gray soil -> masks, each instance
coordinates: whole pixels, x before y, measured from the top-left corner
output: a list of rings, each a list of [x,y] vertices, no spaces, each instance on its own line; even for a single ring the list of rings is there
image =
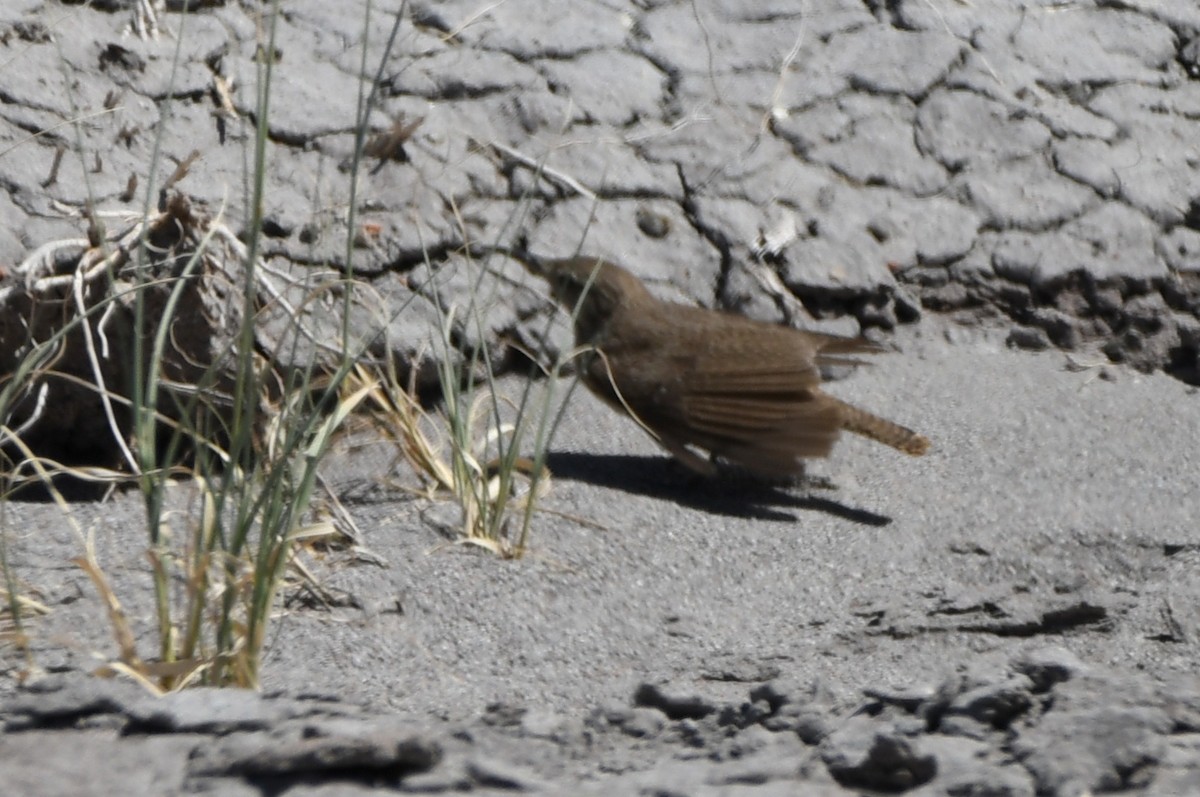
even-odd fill
[[[515,211],[535,253],[564,256],[579,248],[623,262],[665,297],[848,334],[867,332],[893,350],[829,385],[829,392],[927,434],[934,449],[919,460],[853,437],[795,487],[695,478],[671,461],[632,423],[576,390],[549,457],[553,480],[525,559],[506,562],[447,536],[457,510],[403,490],[418,483],[384,443],[359,434],[338,443],[325,474],[362,533],[362,548],[304,554],[327,599],[289,588],[274,624],[260,692],[199,689],[155,699],[131,682],[88,675],[117,654],[103,606],[75,558],[82,544],[56,506],[10,500],[3,513],[14,574],[52,612],[31,622],[33,676],[11,648],[0,651],[0,791],[7,795],[114,794],[348,795],[385,792],[712,796],[1200,794],[1200,497],[1200,8],[1193,2],[970,3],[510,2],[456,2],[408,4],[383,71],[377,129],[422,118],[399,158],[368,163],[357,200],[379,235],[355,252],[355,270],[391,302],[415,301],[388,329],[395,356],[410,359],[428,343],[432,302],[452,304],[466,283],[455,248],[465,240],[508,243]],[[127,4],[5,0],[0,26],[0,262],[18,264],[46,241],[84,237],[88,190],[98,211],[141,209],[156,135],[168,159],[202,153],[178,189],[241,220],[243,157],[252,143],[257,3],[161,14],[158,37],[130,34]],[[364,3],[285,2],[272,104],[266,254],[279,269],[340,268],[362,42]],[[148,652],[154,644],[140,496],[121,492],[72,506]],[[545,335],[545,288],[502,257],[485,331],[463,329],[461,346],[556,348],[570,340],[561,323]],[[399,2],[376,3],[367,60],[373,75]],[[214,116],[213,75],[235,78],[237,119]],[[194,508],[195,486],[180,482],[173,497],[182,513]],[[67,148],[54,181],[47,181],[58,146]],[[501,383],[514,396],[525,383],[515,373]],[[120,197],[135,173],[142,198]],[[61,123],[85,115],[77,134]]]

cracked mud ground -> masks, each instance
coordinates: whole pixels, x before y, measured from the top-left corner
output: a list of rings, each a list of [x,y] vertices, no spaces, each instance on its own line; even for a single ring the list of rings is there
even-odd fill
[[[12,794],[354,794],[359,792],[727,795],[1200,793],[1200,532],[1197,528],[1200,347],[1200,11],[1194,2],[1054,3],[556,3],[410,3],[381,76],[377,133],[419,124],[394,156],[369,165],[357,195],[366,235],[354,267],[389,303],[414,302],[389,330],[398,358],[413,358],[428,337],[434,301],[450,307],[468,284],[454,249],[465,239],[507,244],[515,214],[538,253],[586,251],[618,260],[667,297],[849,334],[867,330],[897,349],[829,390],[928,434],[936,449],[917,463],[849,439],[814,470],[839,489],[812,493],[735,485],[695,488],[631,425],[577,392],[550,462],[556,482],[546,506],[600,526],[540,515],[531,558],[513,564],[441,546],[430,507],[381,486],[390,456],[372,447],[339,450],[330,472],[383,566],[334,559],[316,563],[344,606],[289,608],[277,622],[262,694],[194,692],[154,702],[131,686],[84,676],[112,651],[100,604],[70,558],[79,552],[55,509],[30,503],[7,506],[15,570],[54,610],[33,627],[36,663],[49,675],[26,688],[0,681],[0,777]],[[0,12],[0,264],[17,264],[47,241],[85,238],[87,198],[110,220],[140,210],[146,194],[156,138],[168,163],[201,153],[179,188],[239,221],[253,114],[257,7],[232,3],[164,15],[158,39],[129,36],[126,5],[8,0]],[[282,271],[341,268],[365,7],[289,1],[278,31],[268,156],[267,256]],[[557,347],[568,339],[563,328],[543,339],[546,296],[514,264],[499,260],[486,330],[462,329],[460,345]],[[150,617],[137,500],[122,494],[104,505],[77,506],[134,619]],[[378,3],[365,49],[373,75],[399,3]],[[216,113],[216,78],[232,82],[233,113]]]

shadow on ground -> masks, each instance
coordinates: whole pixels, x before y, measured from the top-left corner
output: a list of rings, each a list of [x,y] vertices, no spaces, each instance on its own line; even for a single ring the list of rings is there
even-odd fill
[[[795,522],[799,516],[786,510],[816,511],[870,526],[883,526],[892,523],[892,518],[810,494],[797,494],[793,492],[813,489],[805,484],[786,486],[758,482],[745,475],[723,473],[719,479],[709,479],[692,474],[667,457],[628,455],[600,455],[575,452],[560,452],[547,455],[547,465],[556,478],[581,482],[624,492],[668,500],[680,505],[714,514],[734,517],[785,522]]]

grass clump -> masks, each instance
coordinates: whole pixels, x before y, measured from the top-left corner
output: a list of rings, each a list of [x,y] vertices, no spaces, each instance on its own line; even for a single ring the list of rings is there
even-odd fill
[[[90,227],[84,253],[66,267],[51,256],[64,246],[44,246],[16,270],[27,278],[29,319],[54,316],[51,330],[29,323],[28,342],[0,392],[0,428],[9,478],[15,483],[38,481],[70,518],[83,550],[74,561],[91,579],[104,606],[117,644],[117,656],[101,671],[129,675],[158,692],[196,684],[258,686],[269,625],[298,543],[312,534],[309,517],[319,466],[340,426],[367,392],[342,393],[342,384],[357,357],[347,327],[354,287],[347,275],[315,285],[292,285],[306,294],[302,304],[330,289],[345,297],[339,355],[332,364],[285,367],[257,350],[257,323],[265,309],[290,311],[298,340],[304,332],[301,308],[290,308],[265,274],[258,250],[261,239],[272,59],[259,62],[257,111],[246,203],[250,215],[242,236],[172,187],[187,174],[188,158],[158,191],[147,191],[147,207],[129,228],[111,237],[89,206]],[[96,553],[89,534],[79,526],[59,488],[63,477],[79,480],[133,480],[143,499],[153,595],[155,650],[138,650],[136,631]],[[96,407],[117,454],[105,469],[63,465],[25,441],[55,408],[43,406],[46,394],[70,388]],[[15,595],[16,577],[6,558],[0,561],[15,635],[26,603]],[[272,52],[278,2],[268,16],[266,52]],[[190,512],[179,509],[190,494]],[[157,195],[158,211],[148,208]]]
[[[302,286],[306,296],[291,321],[296,331],[292,341],[315,336],[303,329],[302,306],[326,290],[338,290],[343,298],[339,357],[331,374],[310,361],[307,367],[280,369],[256,351],[257,319],[266,304],[283,305],[282,297],[265,289],[258,247],[262,239],[267,136],[272,62],[268,58],[259,63],[257,114],[249,203],[250,215],[245,246],[222,225],[204,224],[192,235],[193,253],[157,320],[139,292],[135,311],[140,328],[153,333],[138,336],[148,366],[135,381],[134,422],[139,483],[145,503],[158,625],[158,673],[157,686],[171,689],[195,679],[205,683],[257,687],[269,624],[279,591],[299,541],[309,534],[306,523],[321,463],[338,428],[368,394],[364,387],[346,394],[341,387],[356,361],[348,325],[355,290],[349,274],[351,251],[347,243],[347,274],[326,284]],[[172,427],[164,450],[160,423],[165,355],[189,269],[199,261],[207,274],[237,264],[240,307],[226,362],[214,362],[197,384],[197,390],[167,392],[182,421]],[[198,510],[182,536],[182,548],[166,513],[170,466],[185,447],[193,448],[191,472]],[[274,3],[269,22],[266,52],[274,52],[274,30],[280,7]],[[158,278],[144,270],[145,259],[139,266],[139,286]],[[173,602],[171,588],[174,579],[184,587]]]
[[[289,286],[290,306],[260,257],[272,60],[261,59],[246,201],[249,217],[238,234],[227,225],[222,212],[201,208],[176,189],[196,154],[188,158],[148,197],[142,213],[123,215],[124,228],[112,235],[89,205],[89,238],[46,245],[16,269],[28,287],[30,319],[43,303],[61,311],[50,329],[31,324],[22,354],[0,382],[0,454],[6,478],[15,486],[37,481],[69,518],[81,545],[76,562],[95,586],[116,643],[116,654],[99,672],[129,676],[157,693],[197,684],[258,687],[272,620],[280,610],[279,595],[290,579],[310,579],[295,558],[298,546],[321,530],[311,517],[321,464],[342,424],[363,405],[369,407],[433,495],[452,495],[461,511],[460,539],[510,559],[529,550],[532,514],[550,482],[545,453],[562,411],[552,412],[560,382],[555,368],[545,382],[527,385],[516,402],[505,399],[496,378],[500,368],[484,345],[473,348],[462,363],[454,332],[457,317],[483,335],[484,267],[469,258],[470,288],[463,304],[440,313],[430,336],[439,363],[440,411],[426,411],[389,356],[369,363],[361,356],[370,343],[353,337],[349,324],[359,286],[351,279],[358,165],[368,144],[366,134],[373,95],[361,97],[350,193],[344,273]],[[95,483],[133,482],[142,499],[152,591],[153,649],[147,649],[93,545],[60,489],[63,478]],[[48,455],[29,439],[49,411],[46,395],[65,386],[89,398],[116,454],[103,468],[67,465]],[[26,645],[25,620],[44,609],[13,573],[0,523],[0,644]],[[258,346],[257,325],[266,311],[289,315],[294,334],[282,339],[318,341],[334,357],[286,367]],[[305,329],[305,306],[332,293],[342,299],[340,336]],[[266,17],[264,52],[272,52],[278,1]],[[67,244],[84,250],[69,267],[62,263]],[[209,331],[204,347],[196,347],[196,329]],[[412,124],[396,134],[411,136]]]
[[[486,290],[486,265],[467,256],[469,290],[461,303],[444,310],[436,303],[438,324],[433,336],[438,382],[437,410],[427,410],[418,398],[413,368],[405,385],[391,363],[373,371],[360,370],[353,382],[373,385],[367,398],[384,435],[393,441],[414,473],[423,480],[425,494],[432,499],[448,497],[458,505],[459,519],[453,534],[458,542],[483,548],[503,558],[520,559],[529,550],[533,515],[551,485],[551,474],[545,463],[548,448],[565,406],[559,368],[544,369],[546,381],[526,380],[515,400],[506,396],[506,385],[499,384],[499,366],[486,346],[473,347],[462,357],[454,344],[457,314],[476,329],[476,339],[483,339],[484,308],[496,298]]]

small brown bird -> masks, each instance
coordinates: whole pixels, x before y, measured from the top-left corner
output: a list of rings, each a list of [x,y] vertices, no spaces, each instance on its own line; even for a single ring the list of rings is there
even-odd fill
[[[904,427],[843,402],[821,391],[820,366],[860,363],[852,356],[882,351],[869,341],[797,330],[721,312],[664,301],[653,296],[639,279],[623,268],[599,258],[583,256],[559,260],[528,259],[529,267],[549,282],[555,299],[573,313],[576,345],[587,348],[580,365],[581,377],[591,391],[619,410],[627,412],[666,449],[690,469],[709,476],[715,473],[714,465],[689,447],[694,447],[768,478],[791,477],[803,472],[803,458],[827,456],[843,428],[913,455],[925,454],[930,440]]]

